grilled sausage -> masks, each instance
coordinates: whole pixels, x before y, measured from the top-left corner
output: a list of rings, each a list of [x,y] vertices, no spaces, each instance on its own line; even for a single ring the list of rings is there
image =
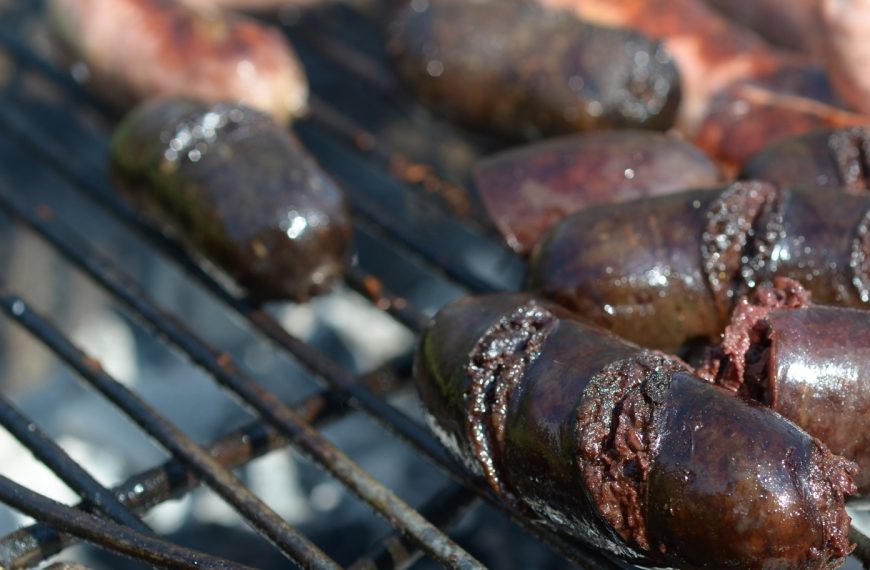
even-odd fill
[[[708,112],[692,141],[726,167],[736,170],[751,156],[779,139],[798,135],[820,129],[843,129],[870,124],[870,116],[844,110],[828,87],[826,79],[821,73],[798,69],[784,72],[768,78],[737,83],[721,92],[711,101]]]
[[[723,343],[709,355],[707,363],[698,371],[702,376],[770,407],[825,443],[834,452],[856,462],[860,469],[855,478],[858,495],[865,499],[870,491],[870,383],[867,372],[870,361],[870,313],[860,310],[812,304],[800,285],[790,280],[779,280],[774,287],[759,290],[752,301],[742,300],[735,310],[733,319],[725,333]]]
[[[301,300],[328,287],[342,272],[349,245],[351,230],[343,193],[287,131],[262,113],[237,105],[223,103],[212,105],[170,98],[147,103],[133,111],[118,127],[111,142],[111,158],[114,176],[131,201],[174,236],[222,268],[258,300],[281,298]]]
[[[475,185],[490,216],[509,244],[516,251],[525,255],[549,228],[569,214],[594,205],[627,201],[637,198],[671,193],[688,188],[715,187],[721,180],[719,170],[700,150],[674,137],[652,132],[624,130],[581,134],[533,144],[494,155],[478,163],[474,171]]]
[[[846,111],[831,89],[823,69],[816,67],[808,57],[794,55],[773,49],[752,32],[730,22],[700,0],[540,0],[546,7],[571,9],[581,19],[604,25],[625,26],[662,41],[674,57],[683,80],[683,99],[678,126],[688,138],[728,168],[737,168],[749,156],[777,138],[801,133],[816,128],[837,128],[868,124],[870,117]]]
[[[461,299],[441,310],[421,340],[415,364],[415,378],[430,424],[443,443],[473,471],[483,476],[499,497],[542,524],[638,564],[699,568],[762,568],[823,569],[837,566],[850,550],[847,536],[849,519],[843,508],[844,494],[851,492],[853,464],[830,453],[823,445],[771,410],[732,396],[728,391],[694,377],[682,362],[632,345],[552,305],[519,293]]]
[[[855,127],[850,129],[822,129],[798,136],[786,138],[769,145],[748,159],[743,167],[741,178],[764,180],[779,186],[813,186],[817,188],[839,190],[858,194],[870,191],[870,133],[867,129]]]
[[[160,96],[186,96],[209,102],[239,102],[268,113],[281,123],[303,113],[307,105],[308,85],[303,70],[292,49],[278,30],[244,17],[194,9],[173,0],[49,0],[49,13],[56,33],[71,59],[84,61],[89,71],[89,84],[99,95],[123,109],[149,98]]]
[[[819,302],[866,308],[870,299],[870,271],[868,225],[870,221],[870,196],[841,195],[833,201],[828,193],[802,189],[779,189],[761,182],[738,182],[724,190],[701,190],[588,209],[562,220],[535,248],[528,268],[528,286],[630,340],[646,346],[675,350],[694,340],[714,340],[724,329],[737,296],[778,276],[790,277],[805,285]]]
[[[432,0],[426,3],[405,2],[392,23],[389,47],[396,59],[399,73],[422,100],[464,124],[512,137],[527,138],[609,127],[666,129],[673,123],[679,101],[679,76],[663,46],[630,31],[607,29],[582,23],[572,16],[545,10],[531,0]]]
[[[690,136],[694,135],[713,95],[736,81],[752,77],[760,77],[774,72],[784,65],[781,57],[752,32],[731,23],[700,0],[539,0],[542,4],[552,9],[568,9],[584,20],[601,25],[625,27],[662,41],[673,56],[682,78],[683,98],[678,125],[683,132]]]

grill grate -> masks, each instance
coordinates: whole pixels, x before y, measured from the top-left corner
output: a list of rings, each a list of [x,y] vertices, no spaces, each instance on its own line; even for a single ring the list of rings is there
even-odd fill
[[[443,566],[459,568],[480,567],[479,562],[444,534],[482,499],[568,559],[594,570],[625,568],[622,563],[533,527],[499,502],[486,487],[450,458],[424,427],[385,399],[408,377],[407,358],[365,375],[356,375],[322,351],[290,334],[272,314],[245,301],[228,285],[214,278],[118,199],[99,168],[105,154],[106,128],[118,118],[38,53],[19,33],[39,17],[30,2],[0,24],[0,51],[11,55],[15,65],[50,85],[61,99],[50,104],[56,113],[48,119],[30,109],[20,85],[0,91],[0,139],[12,139],[35,165],[47,169],[79,193],[72,199],[91,201],[138,236],[138,240],[181,269],[185,276],[245,322],[249,329],[295,360],[323,385],[323,390],[289,407],[243,372],[228,354],[214,349],[177,315],[160,307],[124,270],[54,213],[61,208],[26,203],[0,173],[0,212],[44,241],[71,266],[88,277],[153,334],[184,355],[257,417],[253,422],[201,447],[100,367],[14,292],[0,294],[0,306],[10,320],[28,331],[172,454],[169,460],[109,490],[98,483],[9,402],[0,396],[0,423],[75,490],[83,501],[75,508],[63,506],[0,476],[0,500],[39,521],[0,539],[0,567],[32,567],[81,539],[157,566],[184,568],[238,568],[238,564],[184,548],[156,537],[137,515],[164,501],[186,494],[202,481],[213,489],[300,567],[336,567],[335,562],[246,488],[231,471],[270,451],[291,445],[323,468],[391,524],[394,532],[381,538],[351,566],[356,569],[408,567],[424,553]],[[401,94],[389,73],[365,54],[333,38],[340,31],[352,36],[367,19],[350,9],[339,8],[288,27],[308,68],[315,94],[311,118],[296,128],[319,162],[346,188],[354,212],[359,258],[344,281],[414,333],[419,333],[433,307],[420,308],[411,301],[414,292],[378,255],[414,266],[454,296],[462,291],[484,292],[517,287],[523,266],[475,220],[475,200],[461,190],[467,168],[443,161],[440,148],[488,149],[493,144],[434,121]],[[375,480],[314,428],[360,411],[446,473],[450,480],[416,510]],[[419,145],[406,155],[394,152],[386,137],[411,129],[438,133],[437,142]],[[351,85],[362,100],[356,113],[334,94],[346,92]],[[437,177],[424,158],[433,158],[456,183]],[[464,150],[458,164],[467,166],[474,154]],[[97,126],[77,120],[83,114],[94,117]],[[382,113],[375,120],[365,114],[370,108]],[[92,141],[94,147],[82,151],[82,140]],[[469,216],[443,215],[445,208]]]

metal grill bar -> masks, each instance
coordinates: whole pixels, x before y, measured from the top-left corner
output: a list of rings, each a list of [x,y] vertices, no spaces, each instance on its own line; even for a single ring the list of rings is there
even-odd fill
[[[95,180],[87,166],[67,160],[67,154],[47,136],[40,136],[24,116],[0,105],[0,125],[27,146],[28,150],[50,163],[53,169],[70,179],[75,185],[126,222],[142,228],[147,236],[180,258],[187,257],[177,246],[147,224],[143,224],[138,214],[124,204],[112,199],[113,191]],[[480,278],[450,256],[446,256],[431,243],[398,224],[380,209],[364,200],[355,200],[353,192],[347,192],[355,216],[369,222],[371,229],[388,238],[401,248],[406,253],[424,260],[434,269],[456,283],[480,293],[497,291],[497,287]],[[77,84],[52,65],[34,54],[8,33],[0,33],[0,43],[17,57],[21,57],[23,63],[45,75],[60,88],[71,94],[76,93],[81,101],[105,116],[107,110]],[[326,103],[314,98],[312,102],[314,117],[322,119],[324,125],[344,138],[353,136],[353,121],[330,108]],[[186,262],[185,269],[191,271],[198,269],[196,265]],[[383,152],[389,155],[390,151],[384,147]]]
[[[190,549],[178,546],[150,535],[141,533],[85,512],[64,505],[32,491],[0,475],[0,500],[18,510],[78,536],[83,539],[113,551],[166,568],[197,570],[243,570],[249,567],[231,562]]]
[[[450,466],[450,472],[465,472],[445,452],[426,430],[404,414],[359,386],[352,374],[342,369],[329,358],[287,332],[280,324],[262,310],[234,297],[191,261],[181,264],[184,270],[191,269],[191,276],[219,298],[280,348],[289,352],[311,373],[324,380],[339,396],[369,413],[372,418],[411,443],[421,451],[442,465]],[[194,338],[176,321],[170,319],[152,303],[148,301],[148,297],[108,259],[62,225],[48,209],[43,208],[36,214],[22,207],[9,195],[9,191],[0,189],[0,210],[32,229],[76,267],[80,269],[120,300],[148,325],[167,337],[189,344],[210,367],[216,369],[223,377],[227,372],[217,361],[212,351]]]
[[[74,345],[49,321],[28,307],[22,298],[10,294],[1,294],[0,307],[8,317],[21,325],[73,369],[86,381],[133,420],[141,428],[177,458],[185,462],[193,472],[236,509],[247,521],[301,567],[313,569],[336,569],[340,567],[317,547],[287,524],[284,520],[246,487],[239,479],[186,436],[182,431],[166,420],[145,402],[102,369],[98,363]]]
[[[151,529],[129,511],[117,498],[113,493],[100,484],[32,421],[23,414],[6,397],[0,396],[0,424],[22,444],[32,452],[34,456],[47,466],[86,502],[84,507],[94,509],[118,522],[144,534],[151,534]]]
[[[374,548],[350,566],[348,570],[399,570],[407,568],[418,560],[422,553],[410,542],[400,534],[394,533],[379,540]],[[470,489],[451,483],[446,488],[438,492],[419,509],[424,516],[442,529],[449,529],[456,525],[464,515],[469,510],[478,502],[478,497]]]
[[[480,567],[479,563],[389,490],[358,467],[342,452],[304,422],[272,394],[241,373],[228,354],[218,354],[177,320],[164,313],[148,300],[148,296],[125,277],[118,269],[67,232],[65,238],[40,232],[61,253],[107,289],[143,320],[145,324],[174,345],[250,407],[284,432],[298,448],[328,471],[393,525],[415,539],[430,556],[452,567]],[[401,413],[356,385],[352,377],[342,377],[343,392],[353,392],[387,410],[385,414],[402,416],[418,432],[422,429]],[[0,192],[0,208],[33,227],[45,228],[46,224],[39,222],[36,217],[17,207],[8,197],[7,192]],[[332,361],[284,331],[312,363],[315,359],[319,370],[333,370],[338,367]],[[260,318],[281,328],[261,310],[250,310]],[[442,454],[442,450],[429,438],[427,443]]]
[[[483,293],[497,292],[499,288],[482,279],[463,266],[444,256],[436,247],[412,232],[393,223],[389,214],[385,214],[381,209],[363,199],[356,200],[349,196],[352,210],[356,224],[366,223],[368,228],[384,238],[406,254],[423,261],[436,272],[443,275],[453,282],[472,291]]]
[[[372,59],[325,35],[307,30],[302,27],[293,27],[292,32],[294,40],[299,39],[310,45],[333,61],[342,63],[343,68],[353,73],[385,94],[395,94],[400,88],[395,76]]]
[[[487,487],[456,463],[428,433],[402,413],[355,384],[353,376],[340,368],[328,358],[291,335],[278,323],[264,312],[251,307],[244,302],[233,297],[201,270],[192,272],[195,279],[205,278],[204,285],[251,323],[278,346],[294,355],[313,373],[322,377],[339,396],[364,409],[377,421],[410,443],[419,451],[442,468],[455,480],[466,487],[473,488],[491,504],[508,515],[517,523],[567,558],[582,562],[586,567],[594,569],[609,569],[626,567],[586,547],[569,544],[564,540],[542,530],[511,511],[492,494]],[[146,304],[144,293],[138,292],[134,284],[129,291],[122,283],[125,279],[112,264],[44,211],[42,216],[38,216],[16,205],[5,192],[0,192],[0,208],[31,228],[71,262],[127,304],[149,324],[154,325],[155,321],[147,316],[157,310]],[[144,304],[144,314],[138,307]],[[164,320],[157,311],[158,318]]]
[[[172,458],[161,465],[132,477],[115,488],[113,492],[125,506],[137,512],[143,512],[169,499],[183,495],[199,484],[199,480],[182,462]],[[0,567],[11,569],[31,566],[71,545],[76,539],[70,535],[64,534],[43,523],[36,523],[0,539]],[[205,451],[226,468],[233,469],[269,452],[286,446],[288,442],[277,430],[259,421],[255,421],[218,439],[205,447]],[[348,410],[347,406],[327,390],[309,397],[294,406],[294,410],[304,419],[310,423],[318,426],[343,416]],[[379,370],[363,376],[360,381],[362,385],[376,393],[386,394],[400,386],[395,381],[384,377],[385,373]]]
[[[114,200],[104,201],[108,194],[99,190],[94,194],[86,171],[71,169],[62,152],[47,156],[44,149],[49,140],[27,132],[27,126],[7,115],[5,123],[12,125],[15,132],[29,148],[50,162],[55,169],[78,183],[79,188],[98,198],[102,205],[111,204]],[[381,422],[400,434],[420,448],[419,443],[424,442],[432,443],[431,437],[425,432],[419,440],[419,428],[411,422],[411,435],[401,427],[406,418],[391,407],[376,400],[367,402],[366,391],[356,391],[351,387],[346,387],[342,389],[342,397],[350,397],[350,402],[358,404]],[[280,346],[292,353],[296,354],[287,340],[294,340],[276,323],[266,315],[248,306],[245,302],[236,300],[200,271],[199,281],[220,298],[229,301],[230,305]],[[513,519],[537,536],[570,558],[581,561],[591,568],[606,568],[623,567],[595,553],[567,544],[562,540],[529,526],[528,522],[511,514]],[[503,511],[507,512],[504,506],[481,486],[444,454],[440,447],[430,448],[425,453],[450,472],[452,476],[468,485],[475,487],[478,492]],[[199,269],[189,264],[184,255],[172,257],[194,275]],[[438,258],[433,260],[435,270],[443,268],[451,262]],[[377,412],[379,404],[385,406],[392,417],[386,419]],[[338,380],[348,377],[347,373],[337,367]],[[309,368],[317,365],[317,358],[309,359]],[[322,357],[317,351],[313,351],[313,355]],[[163,251],[173,251],[170,246]],[[326,377],[328,381],[337,379]],[[389,219],[384,223],[392,223]],[[325,377],[321,370],[320,376]]]
[[[345,282],[353,289],[369,299],[380,309],[385,311],[412,332],[423,330],[429,320],[427,316],[410,304],[404,299],[393,294],[385,289],[379,280],[355,267],[350,267],[346,269]]]
[[[478,228],[482,227],[479,221],[470,216],[472,208],[469,191],[436,175],[428,165],[416,163],[404,155],[396,152],[377,139],[374,134],[337,110],[316,95],[309,97],[309,110],[308,118],[329,130],[347,144],[358,151],[366,153],[377,161],[392,175],[409,185],[421,186],[425,191],[439,195],[454,215],[461,217],[463,221]]]
[[[368,413],[377,421],[404,439],[448,472],[451,477],[464,485],[474,488],[494,506],[509,515],[511,519],[567,558],[580,561],[589,568],[619,568],[625,567],[587,548],[569,544],[563,540],[534,526],[510,511],[491,494],[488,489],[461,467],[432,439],[431,435],[398,411],[362,390],[349,385],[347,373],[339,370],[337,374],[328,372],[334,367],[331,361],[292,336],[265,313],[232,296],[188,258],[183,251],[141,222],[136,214],[105,191],[97,188],[92,178],[63,159],[63,154],[50,140],[37,138],[13,115],[5,114],[0,107],[0,116],[35,154],[48,160],[53,168],[73,182],[76,187],[95,199],[110,212],[142,232],[165,251],[201,284],[250,322],[263,334],[281,348],[298,357],[301,351],[310,355],[302,363],[317,376],[325,380],[345,398]],[[107,270],[101,269],[94,253],[82,254],[83,250],[66,248],[69,236],[51,240],[34,216],[30,216],[30,221],[21,218],[76,265],[111,290],[111,285],[104,283]],[[53,148],[49,155],[43,150],[47,147]],[[7,201],[0,196],[0,205]]]

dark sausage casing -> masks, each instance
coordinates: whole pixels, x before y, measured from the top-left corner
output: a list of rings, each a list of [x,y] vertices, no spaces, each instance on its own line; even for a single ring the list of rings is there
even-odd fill
[[[741,177],[767,181],[780,186],[804,186],[856,193],[866,192],[870,187],[870,130],[860,127],[843,129],[819,129],[802,135],[784,138],[769,145],[748,159],[743,166]]]
[[[772,408],[821,440],[835,452],[857,463],[860,469],[855,478],[858,494],[865,503],[870,493],[870,385],[867,374],[870,363],[870,313],[854,309],[808,304],[802,289],[798,284],[777,280],[778,289],[765,288],[758,291],[752,303],[741,301],[719,347],[713,350],[710,358],[700,372],[704,377]]]
[[[661,133],[626,129],[586,133],[547,140],[508,150],[486,158],[477,164],[474,172],[475,186],[488,212],[510,247],[519,253],[527,254],[545,232],[568,214],[596,205],[623,202],[642,197],[674,193],[685,189],[718,186],[722,179],[717,167],[701,150],[673,136]]]
[[[428,2],[405,2],[392,22],[389,49],[396,56],[398,72],[422,100],[464,124],[511,137],[529,138],[607,127],[666,129],[674,122],[679,101],[679,77],[675,67],[661,45],[628,30],[616,30],[583,23],[567,13],[546,10],[532,0],[432,0]]]
[[[445,444],[475,472],[484,476],[497,495],[542,524],[637,563],[702,568],[829,568],[848,552],[848,518],[843,508],[843,497],[851,488],[851,463],[831,454],[824,446],[776,413],[733,396],[729,391],[694,377],[682,362],[638,347],[577,319],[565,310],[519,293],[460,299],[442,310],[422,338],[415,365],[415,378],[431,425]]]
[[[738,296],[779,276],[791,277],[809,289],[818,301],[862,308],[870,301],[867,231],[870,196],[843,195],[832,201],[830,194],[808,190],[777,189],[767,183],[743,182],[721,190],[696,191],[589,209],[564,219],[535,247],[528,270],[529,287],[632,341],[650,347],[674,350],[695,339],[713,340],[723,331]]]
[[[133,111],[119,126],[112,140],[111,157],[114,177],[129,198],[162,227],[227,272],[256,299],[288,298],[300,301],[329,287],[342,272],[350,245],[351,229],[344,195],[287,130],[259,112],[233,104],[210,105],[179,99],[168,99],[147,103]]]

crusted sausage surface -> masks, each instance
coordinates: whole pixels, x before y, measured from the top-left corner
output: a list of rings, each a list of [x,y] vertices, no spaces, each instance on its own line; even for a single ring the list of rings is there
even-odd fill
[[[415,378],[430,424],[442,441],[503,499],[539,523],[638,563],[696,568],[829,568],[838,565],[850,550],[844,495],[853,489],[851,478],[854,467],[773,411],[735,397],[731,392],[696,378],[682,361],[640,348],[580,320],[559,307],[520,293],[461,299],[442,309],[422,338],[415,363]]]

